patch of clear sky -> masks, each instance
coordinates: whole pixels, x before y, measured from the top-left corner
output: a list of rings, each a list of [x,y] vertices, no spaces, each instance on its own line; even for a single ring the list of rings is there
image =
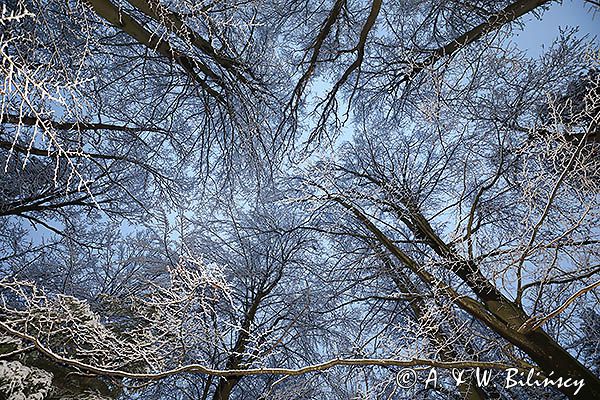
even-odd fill
[[[541,20],[529,13],[521,18],[524,25],[523,30],[516,32],[513,41],[517,44],[519,48],[526,49],[529,54],[534,57],[539,56],[543,51],[544,47],[548,47],[559,34],[561,29],[578,27],[577,37],[583,37],[588,34],[588,40],[594,40],[596,45],[596,52],[598,49],[597,40],[600,35],[600,7],[592,4],[583,0],[566,0],[561,2],[554,2],[550,4],[550,9],[543,13]]]
[[[567,0],[551,3],[549,10],[545,11],[540,19],[529,13],[522,18],[524,25],[523,29],[516,32],[513,41],[520,48],[527,50],[530,56],[536,57],[543,53],[545,47],[549,46],[558,35],[561,29],[578,27],[577,37],[588,35],[588,40],[594,40],[596,53],[598,53],[597,39],[600,35],[600,7],[591,4],[583,0]],[[344,130],[344,134],[339,138],[338,143],[352,138],[352,127],[349,123]],[[32,241],[39,243],[44,234],[45,229],[38,227],[42,229],[37,231],[31,230]],[[123,233],[132,232],[133,228],[126,223],[122,227]],[[319,92],[321,83],[314,86],[313,91]],[[321,91],[325,91],[324,87]]]

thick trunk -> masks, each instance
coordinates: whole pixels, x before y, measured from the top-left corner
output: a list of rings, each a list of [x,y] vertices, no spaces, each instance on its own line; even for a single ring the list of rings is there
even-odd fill
[[[516,340],[507,339],[512,342],[528,354],[531,358],[544,372],[547,376],[553,372],[549,378],[555,380],[562,376],[564,382],[568,378],[574,380],[579,380],[583,379],[584,385],[575,396],[576,386],[570,387],[555,387],[571,399],[600,399],[600,379],[571,355],[553,339],[540,329],[525,335],[515,334]]]
[[[240,332],[227,363],[227,369],[232,370],[241,368],[243,360],[242,355],[246,350],[247,342],[250,336],[250,329],[256,315],[258,309],[261,302],[273,288],[277,281],[276,281],[265,290],[259,290],[256,294],[245,316],[241,327]],[[240,376],[233,376],[229,377],[221,377],[213,396],[213,400],[228,400],[232,391],[241,378]]]
[[[575,399],[600,399],[600,378],[593,373],[565,350],[560,344],[540,328],[530,332],[524,333],[519,332],[519,327],[527,321],[528,317],[522,309],[502,295],[497,293],[477,293],[483,301],[487,309],[499,320],[497,324],[487,324],[490,328],[523,351],[536,363],[549,379],[555,380],[559,378],[584,381],[584,386],[575,394],[577,387],[560,387],[552,385],[570,398]]]
[[[463,309],[468,312],[495,332],[527,354],[539,367],[549,379],[556,380],[560,378],[564,381],[570,377],[571,381],[584,379],[584,386],[579,391],[575,385],[569,387],[560,387],[556,385],[551,385],[571,399],[600,399],[600,379],[571,355],[557,342],[540,328],[526,333],[519,332],[519,328],[529,319],[522,309],[502,295],[497,292],[493,293],[477,293],[485,306],[468,306],[462,305]],[[526,381],[526,376],[522,380]]]
[[[570,387],[553,386],[569,397],[575,399],[600,399],[600,379],[582,364],[540,328],[525,334],[519,333],[519,328],[528,320],[528,316],[520,306],[506,297],[482,274],[477,265],[469,261],[465,261],[437,236],[428,222],[418,210],[411,208],[411,212],[416,231],[429,241],[430,247],[439,255],[452,261],[452,271],[464,281],[483,303],[486,309],[493,315],[495,322],[490,324],[483,320],[486,325],[525,352],[543,371],[549,379],[557,380],[560,376],[564,380],[571,378],[571,380],[584,380],[584,386],[580,389],[574,385]],[[473,315],[478,319],[479,315]]]
[[[221,378],[215,391],[213,396],[213,400],[228,400],[230,397],[232,391],[239,379],[235,378]]]
[[[552,385],[570,398],[575,399],[600,399],[600,379],[571,355],[558,343],[540,328],[528,333],[522,333],[518,330],[528,319],[527,314],[516,304],[507,298],[485,279],[478,269],[471,266],[455,271],[469,286],[477,295],[493,318],[482,319],[479,313],[473,315],[494,331],[526,353],[540,368],[548,378],[555,380],[559,378],[575,380],[584,380],[584,386],[575,394],[577,387],[560,387],[556,385]]]
[[[528,333],[522,333],[518,330],[528,319],[526,313],[516,304],[503,295],[480,271],[474,264],[461,258],[437,236],[425,218],[414,207],[406,206],[411,212],[411,228],[425,238],[432,249],[445,259],[451,260],[449,269],[464,281],[480,300],[480,302],[467,296],[460,296],[451,289],[446,290],[462,309],[523,351],[532,359],[550,379],[559,379],[584,380],[584,385],[575,396],[576,387],[561,387],[551,385],[571,399],[600,399],[600,379],[582,364],[540,328]],[[356,217],[393,256],[417,275],[426,285],[436,285],[437,279],[404,252],[365,215],[355,206],[340,198],[334,198],[337,202],[353,213]]]

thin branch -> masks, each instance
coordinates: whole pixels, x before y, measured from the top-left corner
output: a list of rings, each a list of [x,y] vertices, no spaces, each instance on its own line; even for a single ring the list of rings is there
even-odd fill
[[[5,323],[0,321],[0,328],[13,335],[25,340],[32,342],[36,349],[54,361],[87,371],[99,375],[135,379],[157,380],[183,373],[194,373],[225,377],[259,375],[282,375],[295,376],[315,372],[325,371],[338,366],[390,366],[405,367],[428,366],[449,369],[456,368],[460,369],[473,368],[480,368],[504,370],[512,366],[498,362],[464,361],[457,361],[447,362],[425,359],[400,360],[383,358],[375,359],[360,358],[354,359],[346,359],[338,358],[315,364],[310,365],[295,369],[291,368],[262,368],[240,369],[215,369],[199,364],[189,364],[165,371],[153,373],[137,373],[116,369],[109,369],[92,365],[57,354],[40,342],[38,338],[29,335],[18,331],[12,328]]]
[[[549,320],[561,313],[571,304],[578,298],[584,294],[594,289],[600,285],[600,280],[599,280],[581,289],[568,298],[562,305],[550,313],[543,317],[536,316],[531,318],[524,323],[518,330],[519,333],[528,333],[534,331],[539,328],[543,325]]]
[[[402,79],[400,83],[408,81],[426,68],[433,65],[442,58],[451,56],[461,48],[466,46],[474,42],[486,34],[496,30],[541,6],[555,0],[520,0],[511,4],[496,14],[492,16],[486,21],[480,24],[442,47],[437,49],[423,61],[417,63]]]
[[[49,119],[34,117],[30,116],[5,113],[6,114],[0,114],[0,124],[7,123],[19,125],[49,127],[58,130],[74,130],[78,131],[93,130],[106,130],[113,131],[136,132],[148,131],[149,129],[138,127],[130,127],[119,125],[100,123],[74,122],[60,122]]]

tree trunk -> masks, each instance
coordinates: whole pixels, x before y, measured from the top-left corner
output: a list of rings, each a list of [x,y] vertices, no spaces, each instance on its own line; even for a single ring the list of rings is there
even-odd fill
[[[570,378],[574,380],[584,380],[584,385],[575,396],[576,387],[562,388],[556,388],[571,399],[578,399],[582,400],[593,399],[600,399],[600,379],[571,355],[553,339],[540,329],[524,335],[516,333],[514,341],[509,338],[505,338],[527,353],[536,364],[544,371],[547,376],[554,371],[550,379],[556,379],[560,377],[564,379]]]
[[[232,391],[239,379],[234,377],[228,378],[221,378],[215,391],[213,396],[213,400],[228,400],[230,397]]]
[[[410,228],[427,240],[430,247],[439,255],[451,261],[449,269],[465,282],[481,301],[477,301],[467,296],[458,296],[455,300],[458,306],[505,339],[526,353],[550,379],[561,379],[584,380],[584,385],[575,396],[576,387],[554,387],[571,399],[600,399],[600,379],[582,364],[540,328],[528,333],[522,333],[518,330],[529,318],[518,304],[511,301],[505,296],[485,277],[474,263],[463,259],[435,233],[429,223],[413,204],[407,204],[412,219]],[[431,285],[431,278],[414,260],[395,245],[394,241],[387,236],[364,214],[358,208],[336,197],[337,202],[352,212],[355,216],[396,259],[417,274],[424,283]]]

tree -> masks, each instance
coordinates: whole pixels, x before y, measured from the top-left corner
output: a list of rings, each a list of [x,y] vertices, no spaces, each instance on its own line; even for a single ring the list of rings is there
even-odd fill
[[[512,38],[524,15],[542,16],[552,1],[443,1],[365,2],[93,0],[8,0],[0,11],[0,160],[2,168],[0,195],[0,390],[9,398],[194,398],[220,400],[239,398],[289,399],[334,398],[600,398],[597,358],[598,216],[598,67],[588,51],[598,43],[565,30],[538,59],[515,47]],[[533,370],[539,378],[567,379],[584,384],[510,387],[501,380],[480,386],[474,368]],[[402,387],[403,373],[410,368],[438,368],[443,377],[437,385],[428,386]],[[468,372],[460,383],[454,380],[461,369]]]

